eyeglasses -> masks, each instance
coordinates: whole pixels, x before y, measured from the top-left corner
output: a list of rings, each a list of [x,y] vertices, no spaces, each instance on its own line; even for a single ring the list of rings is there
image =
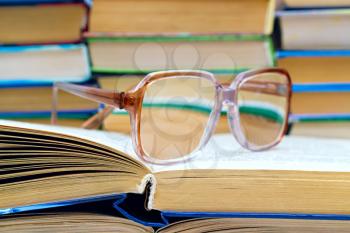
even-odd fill
[[[131,134],[135,151],[140,158],[148,162],[158,164],[165,164],[183,161],[191,157],[197,151],[204,147],[213,133],[217,122],[221,114],[226,114],[231,132],[241,146],[252,151],[260,151],[268,149],[278,144],[281,140],[287,128],[291,93],[291,80],[287,71],[276,68],[268,68],[239,73],[230,85],[224,86],[217,81],[213,74],[203,71],[184,70],[155,72],[147,75],[135,88],[126,92],[119,92],[65,83],[55,83],[53,98],[52,122],[56,123],[57,113],[57,91],[60,89],[90,100],[102,103],[108,106],[102,111],[87,122],[84,127],[95,126],[115,108],[124,109],[130,114]]]

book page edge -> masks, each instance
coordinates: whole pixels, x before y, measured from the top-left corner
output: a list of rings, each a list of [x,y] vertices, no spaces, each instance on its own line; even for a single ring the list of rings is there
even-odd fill
[[[147,195],[145,201],[145,208],[148,210],[152,210],[153,206],[156,189],[157,184],[156,177],[152,174],[148,174],[144,176],[140,184],[137,188],[139,194],[140,193],[147,192]]]

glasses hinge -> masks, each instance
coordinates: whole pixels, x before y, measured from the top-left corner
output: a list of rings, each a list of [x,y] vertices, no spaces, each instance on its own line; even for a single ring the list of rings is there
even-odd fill
[[[119,109],[124,109],[125,105],[125,92],[120,92],[122,93],[116,93],[116,95],[114,99],[115,99],[115,102]]]
[[[116,102],[117,106],[118,104],[119,109],[123,109],[128,106],[132,106],[134,104],[135,100],[136,99],[132,96],[131,96],[124,92],[120,92],[122,93],[119,93],[117,98],[115,98]]]

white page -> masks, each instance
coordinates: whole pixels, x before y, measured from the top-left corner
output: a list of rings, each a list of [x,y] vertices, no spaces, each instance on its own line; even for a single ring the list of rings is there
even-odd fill
[[[294,136],[286,136],[279,145],[269,150],[261,152],[251,152],[239,146],[231,134],[222,134],[220,135],[215,135],[209,143],[203,150],[198,152],[193,160],[180,164],[176,164],[166,167],[156,166],[152,166],[153,171],[175,170],[194,169],[232,169],[271,170],[294,170],[317,171],[325,171],[350,172],[350,140],[344,139],[337,139],[317,138]]]

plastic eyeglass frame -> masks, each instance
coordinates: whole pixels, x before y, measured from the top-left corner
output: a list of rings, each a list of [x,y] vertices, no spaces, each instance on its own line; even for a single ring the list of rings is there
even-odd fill
[[[235,138],[242,147],[252,151],[261,151],[266,150],[276,145],[282,140],[283,136],[286,132],[288,124],[288,116],[290,111],[291,89],[291,78],[286,70],[277,68],[260,69],[248,71],[238,74],[231,84],[226,87],[219,83],[213,74],[205,71],[189,70],[175,70],[155,72],[149,74],[135,87],[129,91],[125,92],[119,92],[97,88],[65,83],[55,83],[53,93],[52,124],[56,124],[57,116],[57,100],[58,88],[68,92],[93,101],[105,104],[109,106],[97,115],[85,123],[85,128],[91,128],[92,125],[97,125],[112,112],[113,108],[125,109],[129,113],[130,117],[132,144],[136,153],[143,161],[155,164],[170,164],[184,161],[192,158],[195,152],[203,148],[207,143],[214,132],[217,123],[224,103],[228,106],[227,117],[231,132]],[[168,78],[175,78],[178,76],[192,76],[204,78],[212,82],[215,87],[215,103],[212,111],[210,114],[207,126],[201,139],[200,144],[193,152],[181,158],[169,160],[163,160],[155,159],[145,153],[142,147],[140,132],[141,113],[144,94],[149,84],[157,80]],[[238,98],[236,89],[246,80],[254,76],[267,73],[271,73],[283,75],[286,79],[287,88],[287,104],[285,114],[285,120],[282,132],[273,142],[267,145],[259,146],[250,143],[245,137],[240,127],[240,121],[237,103]],[[264,86],[265,90],[277,95],[277,87],[269,85],[270,91]],[[259,87],[254,85],[249,89],[255,89]],[[229,120],[230,115],[233,121]]]

